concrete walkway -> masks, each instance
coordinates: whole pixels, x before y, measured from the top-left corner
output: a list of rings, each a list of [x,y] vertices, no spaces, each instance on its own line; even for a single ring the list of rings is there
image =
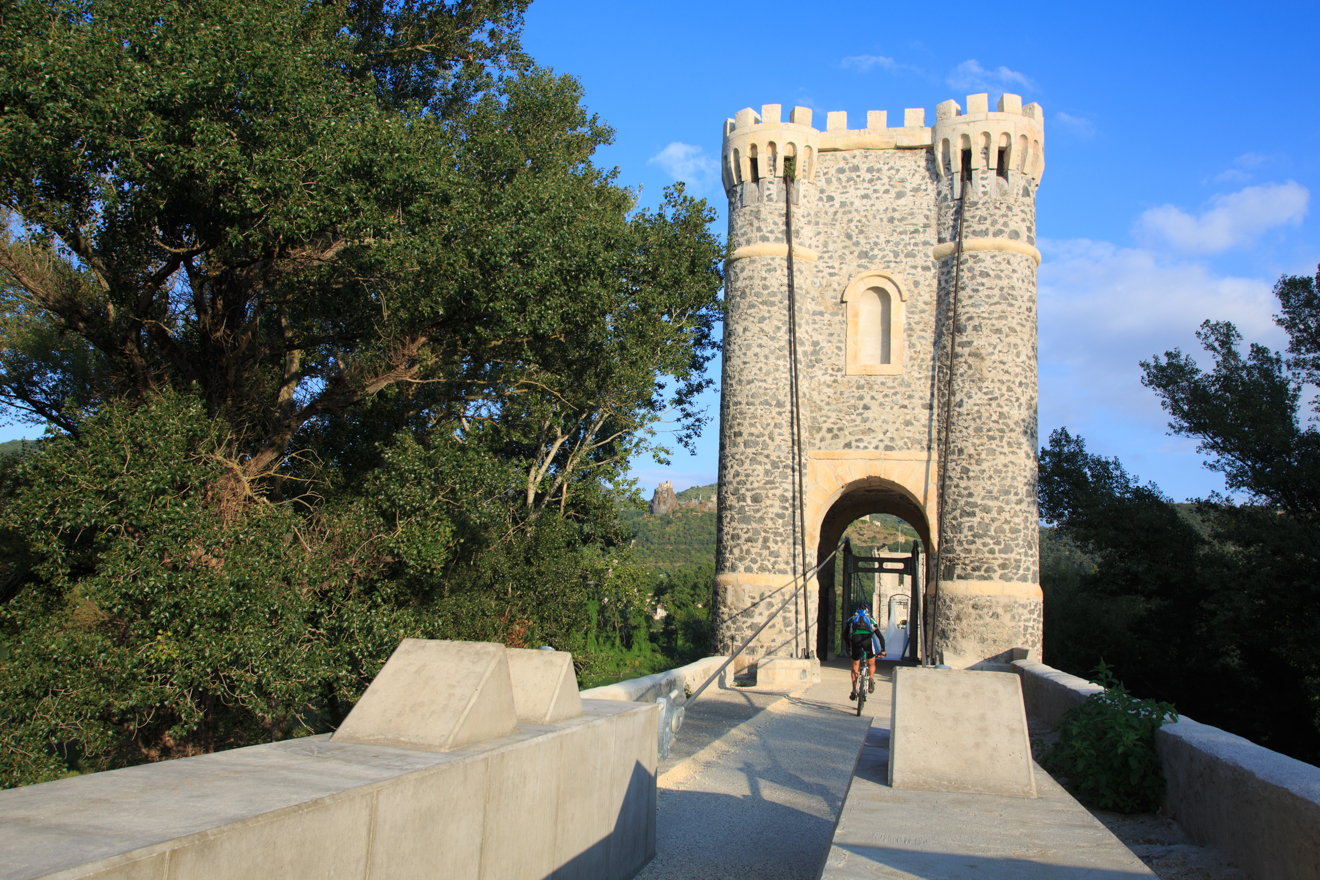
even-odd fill
[[[929,792],[895,791],[886,785],[890,684],[881,680],[862,718],[855,717],[846,667],[833,661],[823,667],[821,683],[789,694],[749,689],[709,691],[690,707],[669,759],[659,767],[657,858],[637,876],[642,880],[748,878],[853,880],[857,878],[1062,878],[1066,880],[1127,880],[1154,876],[1125,846],[1038,768],[1037,782],[1041,797],[1036,800]]]
[[[658,768],[657,856],[638,876],[639,880],[709,880],[761,878],[768,880],[816,880],[829,850],[831,836],[871,720],[856,717],[847,698],[847,672],[827,669],[820,684],[791,694],[750,689],[709,690],[690,707],[669,759]],[[726,723],[733,719],[744,719],[730,730]]]

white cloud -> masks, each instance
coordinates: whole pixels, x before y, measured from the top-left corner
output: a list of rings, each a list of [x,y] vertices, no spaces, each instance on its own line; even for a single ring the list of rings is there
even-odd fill
[[[1272,322],[1275,304],[1270,280],[1219,276],[1198,262],[1162,258],[1148,249],[1118,247],[1110,243],[1081,239],[1039,242],[1046,256],[1039,273],[1039,341],[1041,428],[1063,424],[1073,426],[1115,418],[1128,421],[1155,436],[1162,433],[1166,419],[1154,394],[1140,384],[1140,361],[1176,348],[1198,357],[1203,351],[1194,334],[1204,320],[1232,320],[1246,339],[1279,348],[1286,344],[1282,331]]]
[[[842,58],[840,65],[860,73],[865,73],[877,68],[890,72],[908,71],[919,72],[918,68],[898,62],[893,57],[874,55],[859,55]]]
[[[1034,91],[1038,90],[1034,82],[1026,75],[1003,66],[990,70],[983,68],[975,58],[963,62],[953,69],[945,80],[950,87],[971,93],[988,92],[999,90],[1023,90]]]
[[[1236,168],[1230,168],[1223,171],[1211,178],[1211,182],[1216,183],[1222,183],[1239,184],[1249,182],[1253,177],[1252,173]]]
[[[1250,243],[1263,233],[1278,226],[1300,224],[1308,210],[1309,190],[1292,180],[1285,183],[1246,187],[1235,193],[1217,196],[1211,200],[1210,207],[1195,217],[1172,205],[1165,205],[1147,210],[1137,219],[1136,232],[1144,241],[1166,243],[1176,250],[1187,254],[1205,254],[1219,252]]]
[[[1233,166],[1214,176],[1211,180],[1215,183],[1246,183],[1253,179],[1252,171],[1260,169],[1274,162],[1276,157],[1259,153],[1249,152],[1236,157],[1233,161]]]
[[[1075,116],[1061,111],[1055,113],[1054,119],[1064,130],[1080,138],[1087,139],[1093,136],[1095,132],[1095,126],[1092,121],[1083,117]]]
[[[1239,167],[1250,169],[1258,169],[1274,162],[1274,157],[1268,155],[1250,152],[1238,156],[1234,160],[1234,164]]]
[[[718,159],[706,154],[701,146],[687,144],[676,141],[671,143],[654,156],[649,159],[647,165],[657,165],[667,174],[674,179],[683,181],[696,194],[703,194],[719,177]]]

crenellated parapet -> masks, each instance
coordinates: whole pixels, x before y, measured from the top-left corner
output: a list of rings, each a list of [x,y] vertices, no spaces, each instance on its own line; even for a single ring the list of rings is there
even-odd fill
[[[1044,169],[1043,142],[1043,110],[1039,104],[1022,105],[1020,96],[1005,93],[999,100],[996,112],[988,109],[988,94],[968,95],[966,113],[953,99],[937,105],[932,137],[939,177],[969,178],[973,175],[993,173],[1006,178],[1010,172],[1024,174],[1038,185]]]
[[[784,122],[781,104],[764,104],[759,115],[752,107],[741,110],[725,123],[722,153],[722,177],[726,191],[731,193],[736,185],[784,177],[785,159],[796,159],[796,179],[814,182],[818,155],[824,152],[859,150],[934,149],[938,177],[966,178],[991,173],[1007,178],[1010,172],[1027,176],[1037,185],[1043,173],[1043,110],[1038,103],[1023,106],[1019,95],[1003,94],[995,111],[989,110],[987,93],[967,96],[967,112],[953,99],[937,105],[935,126],[926,127],[924,108],[906,108],[902,126],[889,127],[886,111],[869,111],[865,128],[849,129],[846,111],[828,112],[824,131],[813,127],[813,110],[795,106]]]
[[[865,129],[849,129],[846,112],[834,111],[827,114],[825,131],[812,126],[813,110],[803,107],[792,108],[787,123],[783,121],[781,104],[762,105],[761,114],[749,107],[725,122],[722,154],[722,175],[726,193],[741,183],[757,183],[766,178],[783,178],[785,159],[796,157],[796,179],[813,182],[819,153],[853,150],[927,149],[932,145],[931,129],[925,125],[925,109],[906,108],[902,126],[888,127],[887,111],[869,111]]]
[[[760,115],[751,108],[743,109],[725,123],[722,153],[722,174],[726,193],[742,182],[757,182],[764,178],[783,178],[785,159],[795,159],[797,179],[809,180],[813,178],[820,145],[820,133],[812,127],[812,110],[804,107],[793,107],[787,122],[782,120],[782,106],[777,104],[762,105]]]

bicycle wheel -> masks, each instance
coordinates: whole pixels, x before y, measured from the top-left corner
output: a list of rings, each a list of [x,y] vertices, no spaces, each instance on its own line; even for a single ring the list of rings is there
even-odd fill
[[[859,676],[857,684],[858,688],[857,708],[856,713],[860,718],[867,696],[869,676],[864,670]]]

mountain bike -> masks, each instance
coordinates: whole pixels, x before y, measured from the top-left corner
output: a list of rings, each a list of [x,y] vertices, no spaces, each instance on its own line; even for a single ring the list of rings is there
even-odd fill
[[[870,687],[871,676],[868,659],[864,652],[860,667],[858,677],[856,684],[857,700],[857,717],[861,715]]]

